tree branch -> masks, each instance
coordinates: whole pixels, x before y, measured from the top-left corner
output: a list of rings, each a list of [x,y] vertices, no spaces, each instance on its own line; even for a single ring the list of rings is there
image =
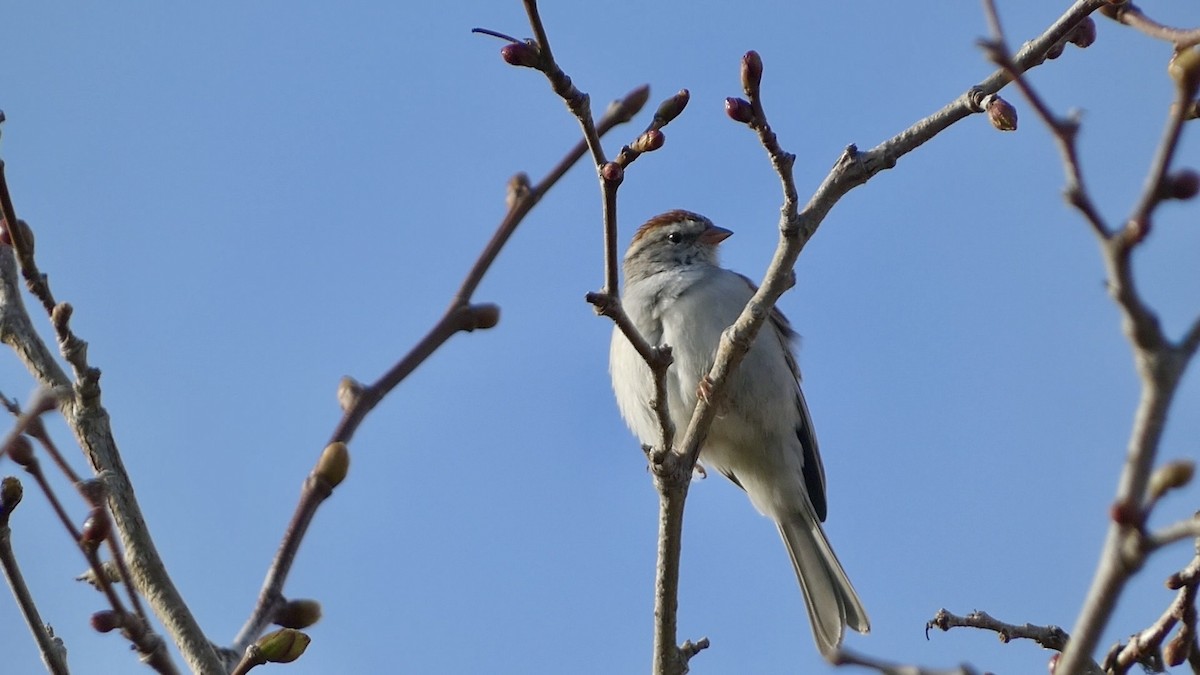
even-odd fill
[[[99,371],[86,364],[86,345],[69,330],[70,305],[55,302],[49,288],[47,276],[38,271],[33,261],[33,231],[16,216],[6,180],[0,170],[0,210],[4,217],[4,228],[13,246],[0,246],[0,341],[10,345],[42,388],[72,392],[60,400],[59,409],[96,474],[105,474],[108,488],[109,505],[129,563],[130,581],[140,591],[174,640],[185,660],[195,673],[218,673],[224,671],[223,665],[171,580],[153,542],[112,434],[109,417],[100,400]],[[18,289],[16,257],[22,261],[22,271],[31,290],[50,315],[63,355],[74,367],[77,378],[73,384],[34,329]]]
[[[1180,49],[1195,45],[1200,42],[1200,28],[1186,29],[1171,27],[1155,21],[1144,14],[1142,10],[1131,2],[1115,4],[1102,8],[1101,13],[1118,22],[1131,27],[1150,37],[1172,43]]]
[[[1138,203],[1124,227],[1112,232],[1096,212],[1079,176],[1075,139],[1077,124],[1059,122],[1026,81],[1020,80],[1020,69],[1009,56],[992,0],[985,0],[984,7],[993,28],[993,40],[984,45],[991,56],[1016,82],[1048,127],[1059,145],[1068,177],[1068,200],[1079,209],[1100,240],[1111,295],[1121,310],[1124,331],[1130,340],[1142,389],[1113,510],[1113,518],[1094,580],[1058,666],[1063,673],[1077,673],[1089,662],[1127,580],[1138,570],[1154,546],[1148,546],[1142,528],[1146,517],[1148,484],[1169,408],[1178,384],[1195,348],[1194,328],[1177,346],[1164,336],[1157,315],[1141,300],[1132,275],[1131,252],[1150,233],[1153,210],[1165,199],[1179,194],[1168,173],[1188,108],[1200,84],[1200,54],[1179,54],[1171,69],[1178,92]]]
[[[363,387],[350,380],[352,393],[346,399],[342,418],[331,436],[330,443],[348,443],[367,414],[391,391],[453,335],[459,332],[493,327],[499,319],[499,308],[491,304],[472,304],[472,296],[499,253],[521,222],[546,193],[587,151],[587,144],[580,140],[539,183],[530,185],[524,174],[519,174],[510,182],[508,211],[468,273],[444,314],[418,343],[374,383]],[[254,608],[232,645],[233,652],[243,653],[273,621],[276,611],[285,601],[282,590],[302,540],[318,508],[332,493],[332,486],[326,489],[315,483],[315,470],[306,482],[296,509],[265,578]],[[603,135],[617,125],[627,122],[642,108],[648,97],[648,88],[640,87],[613,104],[595,126],[596,133]]]

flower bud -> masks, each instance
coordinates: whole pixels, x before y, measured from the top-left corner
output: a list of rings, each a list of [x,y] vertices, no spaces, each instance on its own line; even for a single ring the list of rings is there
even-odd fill
[[[1162,652],[1163,659],[1169,667],[1176,667],[1181,665],[1187,660],[1191,645],[1191,641],[1187,639],[1186,632],[1182,627],[1178,634],[1165,645]]]
[[[540,57],[538,49],[533,45],[527,42],[507,43],[501,50],[501,55],[504,61],[510,65],[522,67],[537,68],[540,61]]]
[[[656,112],[655,115],[656,120],[660,120],[660,125],[664,125],[675,119],[686,107],[690,99],[690,92],[686,89],[682,89],[678,93],[662,102]]]
[[[1064,50],[1064,43],[1060,41],[1048,49],[1045,58],[1048,60],[1054,60],[1061,56]]]
[[[994,127],[1001,131],[1012,131],[1017,129],[1017,111],[1011,104],[1001,97],[994,95],[988,98],[985,107],[989,120]]]
[[[32,444],[27,436],[22,435],[14,438],[8,450],[8,455],[18,464],[27,469],[35,465],[37,461]]]
[[[16,219],[16,229],[22,240],[26,248],[26,252],[31,255],[35,252],[35,238],[32,228],[24,220]]]
[[[103,481],[98,478],[93,478],[79,482],[76,486],[82,496],[95,508],[102,508],[107,498],[107,488]]]
[[[1163,185],[1163,199],[1190,200],[1200,192],[1200,176],[1193,169],[1182,169],[1164,178]]]
[[[87,546],[95,547],[102,543],[111,534],[111,522],[105,509],[101,508],[93,508],[81,529],[81,543]]]
[[[528,175],[523,172],[518,172],[511,177],[506,185],[505,202],[507,208],[512,209],[520,201],[527,198],[532,188]]]
[[[313,474],[325,481],[331,489],[338,486],[345,478],[348,473],[350,459],[347,445],[342,442],[335,442],[330,444],[323,450]]]
[[[760,55],[755,50],[750,50],[743,56],[741,64],[741,78],[743,90],[748,93],[758,90],[762,78],[763,66]]]
[[[1194,47],[1189,47],[1174,53],[1168,64],[1168,72],[1175,81],[1178,88],[1186,98],[1193,98],[1200,86],[1200,48]]]
[[[0,513],[4,514],[5,522],[7,519],[7,514],[11,513],[23,498],[23,487],[19,479],[13,476],[6,476],[0,483]]]
[[[321,617],[322,612],[320,603],[310,599],[289,600],[275,614],[274,623],[285,628],[302,629],[317,623]]]
[[[349,376],[343,376],[339,382],[336,394],[339,405],[344,412],[348,411],[356,405],[364,389],[364,384]]]
[[[1116,502],[1110,507],[1110,517],[1114,523],[1125,526],[1140,527],[1144,522],[1144,515],[1140,509],[1134,505],[1126,501]]]
[[[1066,39],[1079,48],[1086,48],[1095,42],[1097,35],[1097,30],[1095,22],[1091,17],[1085,17],[1068,35]]]
[[[256,644],[261,654],[267,662],[278,663],[289,663],[299,658],[305,651],[310,641],[309,637],[305,634],[293,629],[284,628],[268,634],[259,639]]]
[[[608,183],[615,183],[619,184],[623,179],[623,168],[618,164],[614,162],[607,162],[600,170],[601,178]]]
[[[122,627],[124,622],[122,613],[112,610],[103,610],[94,613],[90,619],[91,626],[98,632],[103,633],[107,633]]]
[[[640,135],[630,146],[635,152],[642,153],[651,152],[662,147],[665,141],[665,136],[659,129],[651,129]]]
[[[500,317],[500,306],[490,303],[484,303],[470,306],[474,321],[472,329],[489,329],[494,327],[498,324]]]
[[[740,98],[730,97],[725,99],[725,111],[728,117],[737,122],[745,124],[751,124],[754,120],[754,113],[752,108],[748,101]]]
[[[1193,478],[1195,467],[1194,462],[1187,460],[1174,460],[1162,466],[1153,473],[1149,482],[1148,493],[1151,500],[1156,500],[1162,497],[1168,491],[1186,486]]]

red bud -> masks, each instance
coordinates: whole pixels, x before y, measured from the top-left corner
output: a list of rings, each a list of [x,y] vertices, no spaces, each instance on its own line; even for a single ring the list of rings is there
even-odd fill
[[[650,129],[637,138],[630,147],[636,152],[642,153],[651,152],[662,147],[665,141],[665,136],[659,129]]]
[[[501,50],[501,55],[504,61],[510,65],[522,67],[537,68],[540,60],[538,50],[531,44],[522,42],[506,44]]]
[[[623,179],[623,168],[614,162],[608,162],[601,168],[600,173],[603,180],[609,183],[620,183]]]
[[[741,79],[744,90],[748,93],[758,90],[762,78],[763,66],[760,55],[755,50],[750,50],[743,57],[741,67]]]
[[[26,436],[22,435],[14,439],[9,448],[8,454],[12,459],[24,468],[29,468],[37,462],[32,444]]]
[[[1166,177],[1164,181],[1164,198],[1170,199],[1187,200],[1191,199],[1200,193],[1200,176],[1193,169],[1182,169]]]
[[[1094,20],[1090,17],[1085,17],[1067,36],[1068,41],[1080,48],[1086,48],[1095,42],[1097,35],[1097,29]]]
[[[992,96],[986,105],[986,111],[990,122],[997,129],[1003,131],[1013,131],[1017,129],[1017,111],[1009,102],[998,96]]]
[[[725,109],[727,116],[736,121],[745,124],[751,124],[754,120],[754,113],[750,103],[740,98],[728,97],[725,101]]]

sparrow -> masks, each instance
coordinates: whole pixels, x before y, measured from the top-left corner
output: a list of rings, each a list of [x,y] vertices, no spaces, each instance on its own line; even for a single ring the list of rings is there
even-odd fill
[[[698,456],[701,465],[724,475],[746,493],[756,510],[774,521],[789,553],[806,604],[817,648],[828,661],[838,649],[846,626],[864,634],[870,631],[868,615],[821,527],[827,516],[826,482],[812,421],[800,384],[800,372],[792,349],[796,335],[785,316],[775,307],[732,377]],[[625,311],[642,336],[652,345],[669,344],[675,361],[667,372],[668,412],[675,427],[682,431],[689,423],[704,379],[713,364],[722,332],[736,320],[757,288],[747,277],[719,266],[717,248],[732,232],[695,213],[675,209],[650,219],[635,234],[623,260],[624,286],[620,299]],[[653,409],[654,386],[651,371],[620,330],[614,329],[610,349],[610,376],[621,416],[644,446],[659,443],[659,425]]]

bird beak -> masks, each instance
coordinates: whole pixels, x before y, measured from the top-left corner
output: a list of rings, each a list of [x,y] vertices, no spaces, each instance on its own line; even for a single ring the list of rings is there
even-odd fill
[[[733,234],[731,230],[710,224],[699,236],[699,241],[707,245],[715,245],[721,242]]]

